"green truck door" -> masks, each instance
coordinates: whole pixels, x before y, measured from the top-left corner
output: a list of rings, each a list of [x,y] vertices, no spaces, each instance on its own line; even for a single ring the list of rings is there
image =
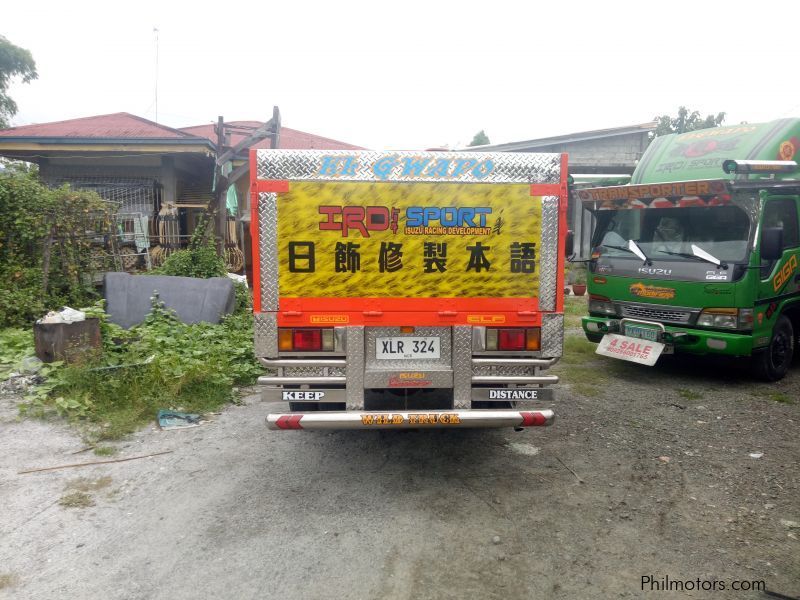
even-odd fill
[[[756,346],[764,346],[768,341],[777,318],[787,302],[796,302],[800,296],[800,273],[798,267],[800,256],[800,233],[796,197],[774,197],[768,197],[764,209],[761,230],[778,227],[783,229],[783,254],[780,260],[772,261],[761,260],[761,266],[756,305],[756,320],[755,324]]]

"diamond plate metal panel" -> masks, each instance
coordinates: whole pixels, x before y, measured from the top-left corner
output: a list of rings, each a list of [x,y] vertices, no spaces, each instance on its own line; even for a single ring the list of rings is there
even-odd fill
[[[454,326],[453,331],[453,356],[452,360],[453,368],[454,408],[459,409],[467,409],[471,407],[472,373],[472,326]]]
[[[544,314],[542,317],[541,342],[541,355],[546,358],[561,357],[563,353],[564,319],[562,314]]]
[[[558,183],[560,179],[560,154],[547,153],[405,152],[282,150],[257,150],[257,175],[259,179],[331,181],[418,181],[431,182],[442,181],[472,183]]]
[[[346,341],[348,352],[346,370],[347,410],[363,410],[364,406],[364,365],[365,361],[364,342],[364,327],[358,326],[347,327],[347,337]]]
[[[542,200],[542,238],[540,254],[539,277],[539,304],[540,310],[547,311],[555,310],[556,303],[558,266],[559,203],[558,196],[544,196]]]
[[[300,377],[320,377],[330,375],[326,371],[326,367],[283,367],[283,376]]]
[[[259,235],[260,275],[261,299],[261,309],[267,311],[277,311],[279,294],[278,285],[277,220],[277,193],[260,193],[258,203]]]
[[[300,377],[305,377],[346,376],[346,369],[343,367],[283,367],[283,376]]]
[[[403,334],[398,327],[367,327],[365,333],[366,345],[366,368],[370,370],[388,370],[421,371],[451,367],[451,327],[415,327],[415,333]],[[398,360],[377,360],[376,355],[376,340],[380,337],[440,337],[440,359]]]
[[[502,366],[478,365],[473,368],[473,375],[480,375],[513,376],[530,376],[535,375],[535,367],[527,366]]]
[[[254,319],[254,352],[257,357],[278,358],[277,322],[277,316],[273,313],[256,313]]]

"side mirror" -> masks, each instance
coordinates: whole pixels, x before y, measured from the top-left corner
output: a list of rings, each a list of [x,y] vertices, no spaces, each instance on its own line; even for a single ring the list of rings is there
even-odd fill
[[[760,251],[761,260],[772,261],[777,260],[781,258],[783,254],[783,227],[777,228],[765,228],[762,230]]]
[[[565,256],[568,257],[572,256],[574,251],[574,233],[572,230],[568,230],[566,235],[565,242]]]

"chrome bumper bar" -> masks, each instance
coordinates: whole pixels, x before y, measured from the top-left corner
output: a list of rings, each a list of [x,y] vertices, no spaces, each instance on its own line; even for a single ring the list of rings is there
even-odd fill
[[[258,359],[263,366],[271,368],[288,367],[346,367],[346,359],[302,358],[297,358],[289,359],[283,358],[275,359],[260,357]]]
[[[346,376],[260,376],[257,381],[261,385],[346,385]]]
[[[531,366],[543,368],[549,368],[558,362],[559,358],[542,359],[528,358],[502,357],[497,358],[487,357],[477,357],[472,359],[473,366]]]
[[[509,410],[431,410],[433,411],[393,412],[324,412],[273,414],[267,415],[267,427],[272,430],[358,429],[403,429],[458,428],[523,427],[552,425],[555,416],[552,410],[525,411]]]
[[[471,379],[473,384],[534,384],[547,385],[559,383],[559,377],[554,375],[526,376],[481,375],[474,375]]]

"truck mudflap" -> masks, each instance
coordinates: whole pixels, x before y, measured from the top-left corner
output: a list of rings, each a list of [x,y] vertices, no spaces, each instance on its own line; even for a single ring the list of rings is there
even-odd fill
[[[274,430],[359,429],[415,429],[440,428],[471,428],[551,426],[555,418],[553,410],[534,410],[530,411],[510,410],[435,410],[431,411],[343,412],[325,412],[269,414],[266,421],[269,429]]]

